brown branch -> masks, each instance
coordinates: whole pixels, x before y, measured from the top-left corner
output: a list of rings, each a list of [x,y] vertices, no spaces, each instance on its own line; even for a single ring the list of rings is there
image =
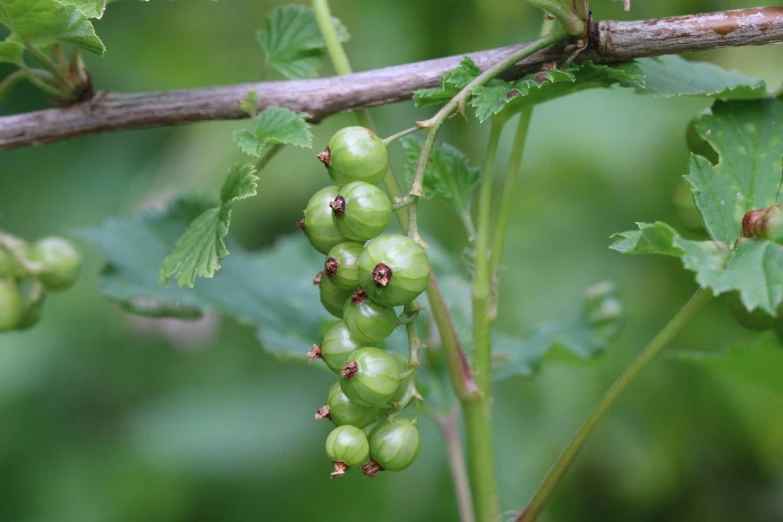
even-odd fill
[[[129,94],[102,92],[89,101],[66,107],[0,117],[0,150],[47,143],[104,132],[246,117],[237,105],[251,89],[258,92],[261,107],[280,106],[311,114],[315,122],[335,113],[380,105],[407,99],[418,89],[436,86],[443,75],[456,67],[464,55],[450,57],[390,67],[336,77],[308,80],[256,83],[172,91]],[[717,48],[783,43],[783,7],[767,7],[627,22],[603,21],[591,25],[590,46],[579,58],[605,63],[621,62],[636,58]],[[521,62],[507,73],[507,77],[517,77],[540,69],[543,63],[563,60],[569,55],[561,45],[540,52]],[[483,69],[499,61],[526,43],[468,54]]]

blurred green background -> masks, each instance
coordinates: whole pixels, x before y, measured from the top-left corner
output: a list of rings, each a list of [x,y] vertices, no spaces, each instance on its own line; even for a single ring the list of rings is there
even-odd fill
[[[367,480],[357,473],[332,481],[322,445],[329,426],[312,418],[323,401],[331,377],[300,364],[279,362],[261,350],[251,329],[214,316],[194,324],[133,318],[101,299],[97,279],[101,259],[89,245],[80,242],[87,260],[84,276],[73,290],[49,298],[41,325],[30,332],[0,336],[0,522],[234,522],[254,520],[429,521],[456,520],[457,514],[444,448],[433,423],[423,421],[423,453],[411,470]],[[602,361],[586,366],[547,366],[538,377],[508,381],[496,388],[495,426],[503,511],[521,509],[557,454],[611,380],[686,300],[696,286],[676,259],[623,257],[608,250],[609,236],[640,221],[664,220],[686,229],[671,200],[689,161],[684,140],[687,121],[708,104],[698,99],[655,99],[618,91],[586,92],[537,108],[509,238],[498,328],[519,335],[578,303],[584,287],[605,278],[617,282],[628,313],[627,328]],[[684,522],[783,521],[783,400],[752,387],[722,380],[676,361],[663,359],[652,365],[606,418],[555,495],[542,520],[568,522],[661,521]],[[3,228],[28,239],[97,225],[110,216],[128,216],[137,208],[157,205],[175,193],[215,191],[231,163],[241,159],[230,138],[241,122],[216,122],[173,128],[117,133],[0,154],[0,212]],[[85,57],[97,88],[127,91],[173,89],[260,80],[263,56],[253,36],[274,2],[243,0],[113,3],[95,27],[109,49],[105,58]],[[536,36],[541,15],[518,0],[332,1],[332,9],[353,34],[346,50],[358,70],[489,48]],[[258,197],[237,205],[232,233],[246,248],[260,249],[289,233],[311,193],[327,182],[311,151],[285,149],[263,173]],[[617,2],[593,0],[596,18],[645,18],[776,3],[747,0],[634,0],[630,15]],[[713,302],[676,340],[672,349],[718,349],[751,336],[734,324],[724,301]],[[783,82],[783,46],[718,50],[697,56],[766,80],[772,88]],[[426,234],[459,254],[466,243],[453,215],[439,204],[427,203],[422,217]],[[455,118],[441,134],[480,164],[488,128]],[[382,136],[391,134],[432,113],[403,103],[373,110]],[[25,85],[0,102],[0,115],[46,107],[46,97]],[[354,121],[342,114],[315,128],[315,148],[320,149],[336,129]]]

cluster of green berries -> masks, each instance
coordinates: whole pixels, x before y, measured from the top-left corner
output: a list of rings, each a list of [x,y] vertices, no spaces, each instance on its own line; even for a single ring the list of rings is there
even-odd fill
[[[0,245],[0,332],[29,329],[40,320],[46,293],[65,290],[74,284],[80,272],[81,260],[77,250],[68,240],[58,237],[50,237],[44,238],[31,245],[18,238],[3,235]]]
[[[335,466],[331,477],[342,476],[349,467],[365,463],[361,470],[371,478],[381,470],[400,471],[411,465],[419,453],[419,434],[414,421],[402,418],[387,420],[409,401],[415,389],[405,356],[401,352],[382,350],[383,342],[399,324],[394,307],[408,305],[428,287],[431,266],[424,249],[416,242],[400,234],[382,234],[392,219],[392,203],[378,186],[388,170],[388,154],[384,142],[365,127],[349,127],[338,131],[318,158],[324,163],[334,184],[317,192],[310,200],[299,223],[314,248],[326,256],[324,268],[313,281],[320,289],[320,300],[326,310],[340,320],[326,332],[320,345],[313,345],[308,355],[311,359],[321,359],[339,378],[328,391],[326,403],[316,414],[316,419],[329,419],[337,426],[327,437],[326,451]]]

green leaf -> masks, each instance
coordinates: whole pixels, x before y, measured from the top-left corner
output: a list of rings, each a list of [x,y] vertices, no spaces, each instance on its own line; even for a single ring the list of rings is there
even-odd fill
[[[166,285],[172,276],[176,276],[179,286],[193,287],[196,277],[211,278],[220,267],[221,259],[230,253],[223,240],[229,230],[232,204],[237,200],[256,195],[256,183],[258,178],[255,174],[255,169],[250,163],[231,168],[221,190],[221,202],[219,206],[207,209],[193,221],[178,241],[173,251],[163,262],[159,271],[160,282]]]
[[[758,308],[774,316],[779,305],[783,299],[783,246],[771,241],[756,239],[743,239],[733,251],[726,243],[715,241],[693,241],[682,238],[675,230],[663,223],[652,224],[639,223],[639,230],[614,235],[615,241],[611,248],[627,254],[646,254],[653,253],[680,257],[685,268],[696,273],[696,279],[700,286],[711,289],[716,294],[737,290],[743,303],[750,312]]]
[[[767,96],[766,87],[763,80],[749,77],[735,71],[728,71],[711,63],[686,60],[678,56],[672,55],[652,58],[645,58],[635,61],[646,78],[644,87],[637,87],[638,92],[666,97],[683,96],[700,96],[726,100],[760,99]]]
[[[208,312],[218,313],[259,329],[258,336],[265,349],[279,356],[306,360],[306,352],[311,344],[319,342],[324,324],[331,319],[319,303],[318,288],[312,285],[312,278],[322,266],[322,256],[315,252],[303,235],[285,237],[265,251],[251,253],[231,244],[232,255],[224,260],[222,269],[212,278],[201,281],[197,287],[161,286],[157,276],[158,268],[193,218],[208,208],[201,202],[177,201],[164,212],[141,212],[126,220],[110,219],[99,228],[80,231],[80,235],[92,242],[106,259],[106,265],[101,276],[101,288],[104,295],[132,311],[140,304],[144,315],[178,317]]]
[[[722,377],[762,388],[783,397],[783,350],[777,337],[772,333],[765,333],[752,342],[734,346],[728,349],[718,352],[677,351],[669,354],[670,356],[686,362],[701,366]]]
[[[102,18],[107,2],[106,0],[58,0],[60,3],[72,6],[76,8],[88,18],[95,18],[99,19]]]
[[[472,80],[482,72],[471,58],[466,55],[456,69],[446,74],[441,80],[441,88],[422,89],[415,92],[413,98],[416,107],[423,107],[433,105],[441,105],[445,103],[453,97]]]
[[[258,111],[258,94],[254,89],[248,92],[248,98],[239,102],[240,109],[249,115],[250,118],[255,119],[257,115]]]
[[[256,128],[254,132],[245,129],[238,131],[234,134],[234,140],[243,152],[259,158],[265,146],[272,144],[288,144],[308,148],[312,147],[312,135],[306,120],[311,115],[304,113],[296,113],[286,108],[270,107],[261,112],[255,119]],[[251,111],[249,103],[245,108]]]
[[[740,237],[742,218],[747,211],[773,206],[780,181],[783,152],[783,133],[779,124],[783,120],[783,98],[753,101],[716,102],[712,108],[712,114],[703,116],[696,126],[697,134],[712,146],[719,155],[719,162],[713,166],[704,156],[691,156],[690,173],[686,178],[693,188],[694,200],[704,220],[706,229],[713,239],[731,244]]]
[[[105,52],[105,47],[96,34],[92,25],[84,14],[78,8],[68,5],[64,5],[54,0],[0,0],[0,24],[7,26],[18,39],[37,45],[46,45],[56,41],[68,43],[88,51],[101,55]]]
[[[569,317],[543,324],[527,338],[521,339],[499,333],[493,334],[493,380],[497,381],[520,375],[524,376],[534,374],[543,362],[570,362],[591,360],[602,354],[607,344],[616,338],[622,327],[624,320],[623,308],[616,295],[616,288],[611,282],[601,282],[586,290],[582,308]]]
[[[258,41],[264,51],[267,63],[288,79],[295,79],[316,77],[324,56],[325,43],[321,35],[313,9],[308,7],[297,5],[284,5],[273,9],[267,14],[265,29],[257,32]],[[333,23],[341,42],[347,41],[350,37],[346,29],[338,19],[333,18]]]
[[[4,41],[0,43],[0,63],[11,63],[19,65],[23,63],[23,53],[24,49],[22,45],[13,41]]]
[[[425,170],[423,184],[425,197],[441,199],[462,212],[469,211],[473,192],[480,180],[481,174],[480,168],[470,166],[466,157],[461,151],[446,143],[442,143],[435,146],[431,152],[429,162]],[[405,176],[407,185],[412,178],[422,145],[421,139],[411,136],[407,136],[401,139],[406,159]]]

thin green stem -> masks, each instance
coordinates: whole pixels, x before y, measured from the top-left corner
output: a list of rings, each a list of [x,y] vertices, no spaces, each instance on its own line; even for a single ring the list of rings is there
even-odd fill
[[[65,97],[69,94],[62,89],[51,84],[46,81],[48,79],[52,79],[56,80],[49,72],[41,69],[33,69],[23,64],[21,70],[23,70],[28,80],[35,86],[44,91],[59,97]]]
[[[459,434],[459,409],[455,407],[450,414],[433,413],[432,416],[441,431],[446,444],[446,448],[456,495],[460,518],[460,522],[475,522],[468,475],[464,459],[464,453]]]
[[[256,171],[260,171],[283,149],[284,145],[282,144],[275,144],[266,151],[260,158],[255,165]]]
[[[7,92],[15,85],[19,82],[27,78],[27,71],[20,69],[11,73],[4,78],[0,83],[0,100],[2,100]]]
[[[650,342],[605,393],[589,416],[573,437],[558,458],[537,490],[526,509],[518,515],[517,522],[532,522],[536,520],[558,484],[573,462],[597,425],[636,377],[647,365],[676,335],[704,305],[711,299],[712,295],[708,289],[700,288],[659,333]]]
[[[49,56],[34,45],[26,41],[24,41],[25,48],[35,57],[39,60],[45,69],[47,69],[58,82],[62,88],[67,90],[69,85],[67,81],[58,68],[55,63],[51,60]]]
[[[392,135],[382,140],[386,146],[403,137],[416,132],[423,129],[421,127],[416,126],[409,128]]]
[[[407,196],[392,205],[392,211],[397,212],[395,211],[401,210],[409,206],[415,202],[415,197]]]
[[[492,191],[497,151],[500,137],[505,121],[493,119],[487,146],[485,163],[480,187],[475,248],[476,252],[472,295],[473,301],[473,366],[474,376],[481,395],[481,400],[465,406],[468,450],[468,465],[471,472],[473,497],[478,522],[493,522],[498,519],[499,510],[494,462],[491,422],[491,325],[488,319],[487,308],[491,288],[489,275],[488,252],[490,229]]]
[[[520,168],[532,114],[532,106],[521,112],[517,126],[509,162],[494,234],[490,256],[489,273],[491,280],[490,318],[493,323],[497,315],[498,281],[498,272],[507,233],[509,220],[516,196],[515,191],[520,172]]]
[[[468,237],[468,242],[473,242],[476,235],[476,231],[470,211],[468,209],[459,213],[460,220],[462,221],[466,233]]]

